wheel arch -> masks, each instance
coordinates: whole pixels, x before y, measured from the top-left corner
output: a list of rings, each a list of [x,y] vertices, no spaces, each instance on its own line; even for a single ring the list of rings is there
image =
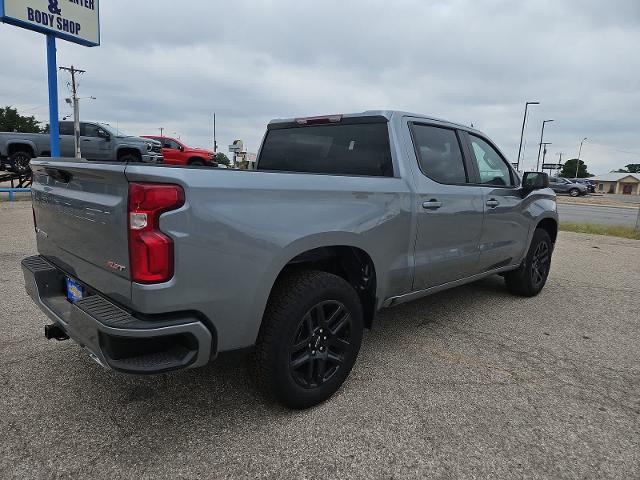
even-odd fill
[[[36,152],[37,150],[33,142],[25,141],[11,141],[13,142],[8,142],[7,147],[7,156],[10,156],[17,152],[21,151],[25,151],[29,153],[34,157],[36,156]]]
[[[335,274],[343,278],[352,285],[360,297],[363,309],[364,323],[366,328],[371,328],[377,310],[382,281],[381,277],[383,273],[371,249],[362,243],[362,237],[352,233],[344,233],[329,232],[299,239],[283,249],[281,253],[265,271],[258,283],[267,286],[261,295],[256,295],[254,309],[257,315],[255,333],[256,339],[262,323],[263,315],[274,288],[279,279],[292,269],[312,269],[324,271]],[[364,281],[361,285],[357,281]]]
[[[536,228],[537,229],[539,228],[545,230],[549,235],[553,243],[555,244],[557,238],[558,228],[558,223],[556,219],[549,217],[547,217],[542,219],[537,223]]]
[[[142,159],[142,155],[139,149],[132,147],[126,146],[122,146],[117,149],[116,157],[119,161],[123,156],[131,154],[132,155],[133,155],[139,159],[140,160]]]
[[[195,162],[201,162],[204,164],[206,164],[206,159],[202,157],[198,156],[190,156],[187,161],[187,165],[190,165]]]

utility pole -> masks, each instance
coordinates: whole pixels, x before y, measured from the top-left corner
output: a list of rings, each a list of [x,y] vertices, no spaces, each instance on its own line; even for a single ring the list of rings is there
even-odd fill
[[[544,171],[544,167],[545,159],[547,152],[547,145],[551,145],[553,143],[549,142],[544,142],[542,143],[543,149],[542,168],[543,172]]]
[[[217,152],[216,130],[216,115],[214,112],[213,117],[213,149],[215,155]]]
[[[74,114],[74,135],[75,159],[81,159],[80,138],[80,130],[79,107],[79,100],[77,92],[76,74],[82,74],[87,72],[83,70],[77,69],[72,65],[71,67],[60,67],[60,70],[64,70],[70,72],[71,76],[72,95],[72,99]]]
[[[164,138],[163,131],[164,131],[164,127],[161,127],[159,128],[160,132],[160,137],[163,138]]]
[[[558,152],[557,155],[559,155],[558,167],[556,175],[556,177],[559,172],[562,164],[562,157],[564,153],[565,152]]]
[[[542,150],[544,132],[545,126],[546,123],[555,121],[553,119],[543,120],[542,125],[541,138],[540,140],[538,156],[537,158],[536,171],[539,171],[540,158],[541,148]]]
[[[522,126],[520,142],[517,160],[517,163],[516,170],[519,170],[521,151],[522,150],[523,138],[525,127],[527,116],[527,110],[529,105],[539,105],[540,103],[541,102],[534,101],[532,102],[526,102],[525,104],[525,108]]]
[[[586,136],[585,138],[583,138],[580,144],[578,156],[576,164],[576,173],[574,178],[578,178],[578,173],[579,165],[580,161],[581,151],[584,141],[588,140]]]

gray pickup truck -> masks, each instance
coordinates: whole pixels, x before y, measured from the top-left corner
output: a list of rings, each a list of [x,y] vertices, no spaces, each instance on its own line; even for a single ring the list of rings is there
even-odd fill
[[[366,113],[270,121],[258,156],[256,172],[154,165],[103,163],[57,159],[34,159],[33,204],[38,254],[22,261],[27,292],[53,322],[45,328],[46,338],[73,338],[100,364],[125,373],[153,373],[203,366],[222,352],[243,349],[251,350],[253,370],[263,389],[288,407],[305,408],[329,398],[344,382],[356,360],[364,329],[372,327],[377,311],[495,274],[502,274],[510,291],[521,296],[536,296],[546,282],[558,228],[555,195],[548,187],[547,174],[527,171],[521,180],[497,147],[478,130],[424,116],[394,111],[371,111]]]
[[[89,122],[80,122],[80,143],[82,158],[93,161],[107,161],[161,163],[163,158],[160,142],[149,139],[125,135],[106,124]],[[29,169],[29,163],[32,158],[37,157],[50,156],[50,134],[0,132],[0,170],[9,170],[19,173],[27,173]],[[59,122],[60,130],[60,152],[63,157],[73,157],[75,152],[74,133],[73,122]]]

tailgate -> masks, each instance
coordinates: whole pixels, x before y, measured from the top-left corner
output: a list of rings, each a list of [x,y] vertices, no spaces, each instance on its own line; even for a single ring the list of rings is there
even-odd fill
[[[125,176],[125,164],[93,163],[81,160],[69,159],[43,160],[32,160],[33,180],[32,193],[38,252],[57,266],[81,282],[125,304],[130,304],[131,290],[128,252],[127,215],[128,182]]]

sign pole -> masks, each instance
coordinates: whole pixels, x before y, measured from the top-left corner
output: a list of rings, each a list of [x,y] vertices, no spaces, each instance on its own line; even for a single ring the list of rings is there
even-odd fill
[[[55,36],[51,34],[46,34],[47,54],[48,85],[49,103],[49,123],[50,141],[51,157],[60,157],[59,139],[58,100],[57,68],[56,53],[56,43]]]

